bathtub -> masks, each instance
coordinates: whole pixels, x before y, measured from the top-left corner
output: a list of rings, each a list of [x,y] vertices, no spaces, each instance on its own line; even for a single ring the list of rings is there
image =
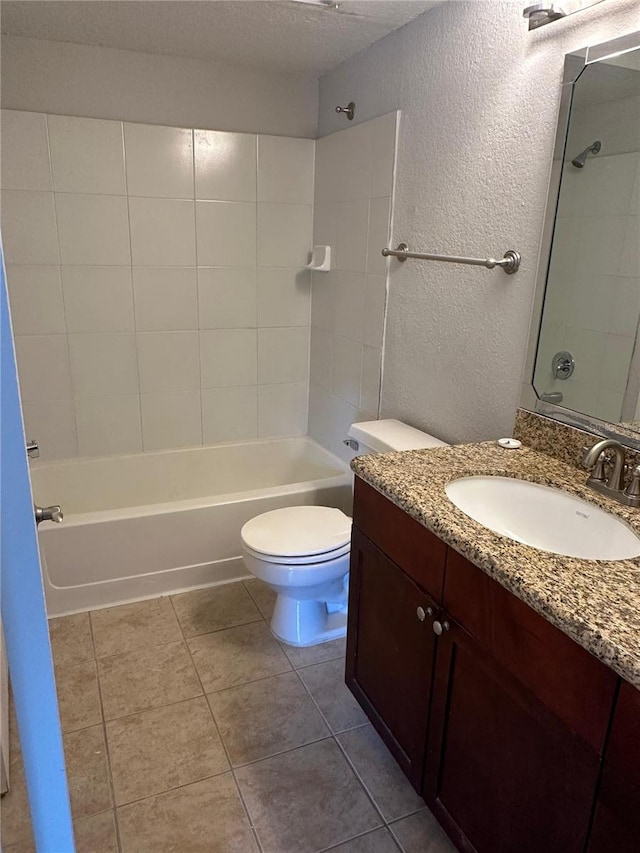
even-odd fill
[[[352,477],[346,465],[310,438],[301,437],[147,453],[134,455],[37,463],[30,469],[34,499],[39,505],[60,504],[65,515],[62,525],[44,521],[38,529],[48,616],[56,616],[240,579],[248,576],[240,555],[240,529],[246,521],[260,513],[290,505],[331,505],[350,512]]]

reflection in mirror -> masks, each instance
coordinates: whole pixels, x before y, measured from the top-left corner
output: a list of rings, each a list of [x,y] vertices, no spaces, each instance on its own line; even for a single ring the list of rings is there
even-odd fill
[[[638,337],[640,314],[640,49],[586,66],[574,85],[553,239],[534,375],[534,387],[540,399],[609,423],[624,422],[640,430],[640,344]]]

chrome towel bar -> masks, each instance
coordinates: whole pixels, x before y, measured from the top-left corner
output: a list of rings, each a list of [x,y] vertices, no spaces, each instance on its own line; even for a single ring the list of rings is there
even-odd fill
[[[407,243],[400,243],[396,249],[383,248],[382,253],[383,257],[395,257],[402,262],[409,258],[413,259],[442,261],[461,264],[482,266],[488,269],[499,267],[507,274],[513,274],[519,269],[521,258],[520,254],[513,250],[506,251],[504,257],[498,260],[491,258],[485,259],[435,254],[410,252]]]

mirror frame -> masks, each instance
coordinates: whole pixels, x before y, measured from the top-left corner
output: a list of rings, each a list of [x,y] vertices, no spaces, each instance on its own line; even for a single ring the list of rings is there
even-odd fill
[[[620,37],[567,54],[565,59],[554,148],[541,243],[538,259],[535,289],[520,401],[520,408],[551,418],[556,421],[608,438],[613,438],[628,446],[640,451],[640,431],[628,430],[621,424],[609,423],[595,417],[540,400],[533,385],[533,378],[550,263],[552,245],[567,138],[574,85],[588,65],[640,48],[640,30]]]

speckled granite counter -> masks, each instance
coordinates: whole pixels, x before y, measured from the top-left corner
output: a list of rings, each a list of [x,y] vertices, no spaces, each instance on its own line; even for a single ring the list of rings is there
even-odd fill
[[[585,487],[587,473],[537,451],[525,447],[516,451],[503,450],[493,442],[357,457],[351,466],[355,473],[580,644],[640,690],[640,558],[620,561],[588,561],[543,552],[493,533],[466,515],[450,502],[443,489],[450,480],[469,475],[494,475],[515,477],[562,488],[623,518],[640,534],[640,510],[628,509]]]

